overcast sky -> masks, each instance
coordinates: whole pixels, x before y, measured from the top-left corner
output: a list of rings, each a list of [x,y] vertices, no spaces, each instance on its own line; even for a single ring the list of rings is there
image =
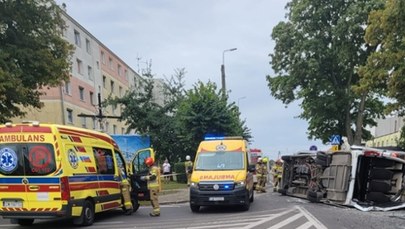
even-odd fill
[[[232,48],[237,48],[237,51],[225,52],[226,89],[229,93],[230,100],[239,104],[241,115],[252,132],[253,140],[251,147],[259,148],[273,159],[277,158],[278,152],[285,154],[307,149],[314,144],[320,149],[328,148],[319,141],[309,141],[307,137],[307,122],[296,117],[302,112],[298,103],[287,106],[271,97],[265,75],[273,75],[269,55],[273,50],[275,44],[271,37],[272,28],[279,22],[285,20],[287,0],[88,0],[84,1],[72,0],[56,0],[58,4],[66,3],[67,13],[130,66],[133,70],[144,69],[146,61],[152,61],[152,71],[157,79],[173,75],[176,69],[185,68],[186,72],[185,80],[187,89],[191,88],[198,80],[215,82],[221,88],[221,73],[220,69],[223,59],[223,51]]]

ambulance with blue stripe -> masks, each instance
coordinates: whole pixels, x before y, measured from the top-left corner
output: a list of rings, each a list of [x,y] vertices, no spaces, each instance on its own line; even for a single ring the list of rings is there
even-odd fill
[[[0,215],[4,218],[9,218],[13,222],[22,225],[30,225],[37,219],[72,218],[74,223],[78,225],[92,225],[96,213],[118,208],[122,208],[125,212],[131,210],[131,200],[124,202],[123,184],[127,178],[127,164],[113,139],[108,135],[100,132],[69,126],[50,124],[41,124],[35,122],[15,124],[8,123],[0,126]]]

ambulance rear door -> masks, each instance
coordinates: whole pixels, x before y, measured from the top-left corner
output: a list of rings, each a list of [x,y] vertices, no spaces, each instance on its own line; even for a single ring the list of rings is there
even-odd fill
[[[61,208],[60,180],[59,177],[53,177],[57,170],[57,164],[53,145],[48,143],[6,143],[0,145],[0,192],[1,204],[3,208],[13,208],[13,210],[34,211],[54,211]]]

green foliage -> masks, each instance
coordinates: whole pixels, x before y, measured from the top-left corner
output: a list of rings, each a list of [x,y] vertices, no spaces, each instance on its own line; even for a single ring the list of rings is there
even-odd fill
[[[386,112],[398,111],[401,116],[405,114],[405,63],[405,2],[398,0],[387,0],[384,8],[379,10],[372,11],[369,17],[369,25],[367,28],[365,38],[369,46],[378,50],[372,54],[368,59],[366,65],[360,69],[361,77],[361,85],[357,90],[370,90],[375,89],[380,95],[388,97],[392,99],[388,105]]]
[[[123,106],[122,118],[129,125],[128,130],[136,130],[137,133],[150,136],[152,145],[157,153],[158,160],[162,161],[167,158],[171,162],[180,160],[178,154],[182,151],[182,147],[179,143],[178,137],[176,133],[176,122],[173,115],[176,105],[181,98],[181,92],[183,85],[182,81],[185,73],[183,69],[176,71],[177,75],[172,77],[165,85],[164,91],[166,99],[163,104],[156,103],[153,97],[154,80],[151,71],[151,67],[150,64],[144,76],[144,81],[140,82],[142,90],[133,89],[129,91],[121,98],[108,98],[106,104],[119,105]]]
[[[174,164],[173,170],[174,172],[180,174],[178,175],[177,176],[177,182],[180,183],[187,183],[187,177],[185,173],[185,163],[186,162],[182,161]]]
[[[49,86],[56,86],[69,79],[70,63],[73,47],[66,41],[62,37],[62,28],[64,28],[64,23],[60,15],[60,8],[51,0],[4,0],[0,2],[0,118],[0,122],[2,123],[13,117],[22,116],[25,114],[20,108],[30,106],[37,108],[41,108],[40,95],[44,93],[41,89],[45,89]]]
[[[273,28],[272,37],[276,43],[274,53],[270,54],[272,67],[275,72],[275,76],[267,76],[268,85],[273,96],[284,103],[289,104],[294,101],[301,101],[302,112],[298,117],[308,121],[308,132],[309,138],[321,139],[325,144],[332,134],[340,134],[348,137],[350,144],[360,144],[362,138],[366,140],[371,136],[370,132],[364,128],[368,125],[375,125],[374,119],[382,114],[382,103],[376,95],[368,91],[355,91],[352,87],[359,84],[358,68],[365,63],[366,59],[374,49],[365,46],[364,39],[364,26],[367,20],[368,13],[372,10],[382,7],[381,0],[338,1],[308,0],[293,0],[286,5],[289,12],[287,17],[288,21],[282,22]]]
[[[227,105],[227,98],[222,95],[214,83],[210,82],[206,84],[199,81],[195,84],[193,89],[187,91],[185,97],[181,102],[175,115],[185,151],[185,155],[189,155],[194,158],[199,142],[203,140],[205,134],[209,133],[222,134],[226,136],[243,136],[249,140],[250,138],[250,130],[245,126],[245,122],[241,121],[239,117],[240,113],[237,107],[234,103]]]

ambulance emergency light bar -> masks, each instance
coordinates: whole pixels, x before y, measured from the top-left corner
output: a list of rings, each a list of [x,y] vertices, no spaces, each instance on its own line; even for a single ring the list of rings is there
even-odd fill
[[[218,134],[207,134],[204,136],[204,140],[243,140],[243,137],[241,136],[226,136]]]

